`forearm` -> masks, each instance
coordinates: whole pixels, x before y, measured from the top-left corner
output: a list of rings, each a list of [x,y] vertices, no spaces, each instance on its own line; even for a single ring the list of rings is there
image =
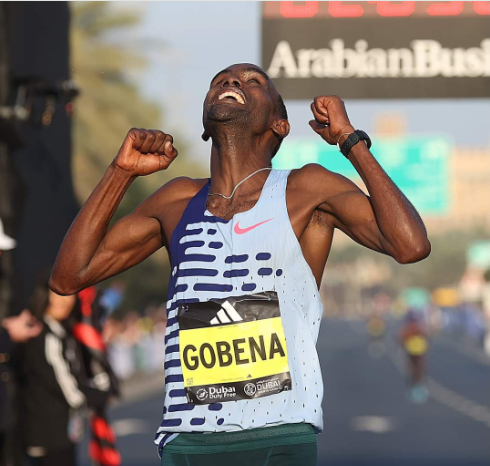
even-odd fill
[[[364,182],[370,194],[370,206],[366,209],[366,198],[361,202],[342,206],[343,213],[337,212],[337,216],[344,219],[342,223],[345,231],[362,244],[390,255],[400,262],[407,263],[422,260],[430,253],[430,245],[423,222],[413,206],[386,174],[362,141],[352,147],[349,158]],[[314,119],[309,122],[312,129],[331,145],[343,143],[348,134],[354,131],[346,112],[343,101],[337,96],[316,96],[311,106]],[[335,203],[339,204],[339,200],[331,199],[327,204]],[[354,232],[356,228],[361,231],[364,238]],[[346,219],[350,219],[350,225],[346,224]]]
[[[135,177],[131,176],[112,164],[108,168],[104,176],[82,208],[68,231],[60,248],[52,274],[50,282],[51,288],[59,294],[71,294],[79,290],[84,280],[84,275],[94,255],[107,232],[108,226],[122,199]]]
[[[430,244],[427,238],[427,233],[423,221],[414,207],[388,176],[367,148],[364,143],[360,142],[353,147],[349,155],[349,159],[361,177],[368,190],[377,225],[382,235],[381,239],[390,250],[391,255],[400,262],[405,263],[414,262],[427,256],[430,251]]]

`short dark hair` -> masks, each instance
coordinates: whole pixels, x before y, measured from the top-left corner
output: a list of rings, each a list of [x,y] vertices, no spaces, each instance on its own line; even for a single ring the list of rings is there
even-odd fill
[[[286,107],[283,99],[281,95],[277,92],[276,91],[276,95],[274,99],[274,109],[277,115],[282,119],[288,120],[288,116]],[[279,150],[283,140],[284,139],[277,136],[278,140],[278,142],[272,153],[272,158],[276,155]]]
[[[274,103],[275,110],[276,112],[280,117],[282,119],[288,120],[288,117],[287,110],[282,97],[278,92]]]

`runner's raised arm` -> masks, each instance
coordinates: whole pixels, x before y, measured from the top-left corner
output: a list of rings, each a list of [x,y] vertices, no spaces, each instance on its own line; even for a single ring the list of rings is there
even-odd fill
[[[370,196],[366,196],[352,181],[340,175],[329,171],[318,165],[303,167],[307,183],[317,196],[318,208],[333,216],[333,226],[340,229],[357,242],[371,249],[391,256],[400,263],[412,263],[422,260],[430,254],[431,247],[424,224],[415,208],[385,172],[373,156],[365,143],[353,145],[348,158],[356,169],[366,186]],[[311,106],[314,118],[310,123],[311,128],[328,143],[332,145],[345,143],[347,137],[355,131],[349,120],[342,100],[336,96],[322,96],[315,98]]]
[[[128,133],[117,155],[100,182],[82,208],[66,235],[62,244],[51,276],[50,287],[59,294],[73,294],[82,289],[123,271],[142,261],[162,246],[164,242],[160,222],[152,216],[153,195],[145,201],[131,214],[118,221],[111,229],[107,231],[110,222],[126,191],[137,176],[144,176],[167,168],[179,153],[173,146],[173,137],[160,131],[146,130],[133,128]],[[157,193],[162,194],[163,187]]]

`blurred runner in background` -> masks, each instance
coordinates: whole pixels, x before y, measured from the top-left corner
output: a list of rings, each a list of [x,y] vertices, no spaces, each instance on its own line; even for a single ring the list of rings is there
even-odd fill
[[[406,319],[399,333],[399,339],[407,357],[408,367],[408,373],[409,395],[413,402],[426,402],[429,394],[425,382],[427,367],[428,337],[420,318],[416,315],[414,311],[409,311]]]
[[[386,325],[383,318],[378,315],[373,315],[369,317],[366,325],[366,329],[370,338],[369,347],[369,352],[371,356],[377,357],[382,355],[385,348],[384,339],[386,332]]]

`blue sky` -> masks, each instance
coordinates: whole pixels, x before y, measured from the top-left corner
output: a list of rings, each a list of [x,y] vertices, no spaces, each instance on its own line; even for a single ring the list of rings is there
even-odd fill
[[[184,135],[193,155],[207,165],[210,144],[201,141],[202,126],[201,122],[202,104],[210,80],[216,72],[230,64],[240,62],[250,62],[260,64],[261,8],[260,2],[141,2],[117,5],[122,8],[130,6],[144,9],[144,23],[135,33],[147,42],[155,41],[164,44],[163,51],[160,46],[149,52],[152,66],[140,78],[141,91],[163,107],[164,114],[163,131]],[[373,121],[381,114],[399,112],[405,117],[409,134],[445,134],[459,146],[489,146],[490,99],[480,100],[447,100],[345,101],[353,126],[373,132]],[[286,101],[292,129],[290,138],[317,138],[308,125],[311,114],[308,101]]]

